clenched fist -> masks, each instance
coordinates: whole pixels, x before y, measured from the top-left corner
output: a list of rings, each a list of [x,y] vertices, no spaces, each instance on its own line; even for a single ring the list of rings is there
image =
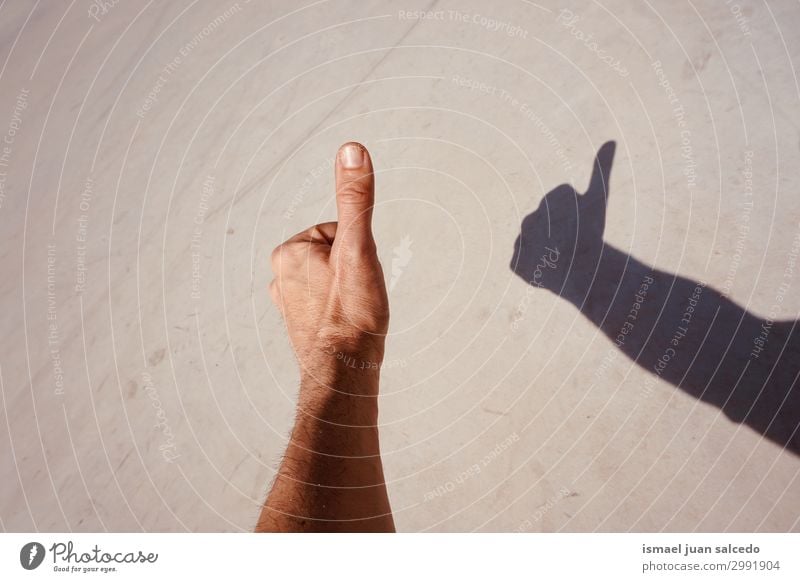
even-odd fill
[[[374,203],[374,176],[370,155],[361,144],[350,142],[339,148],[335,166],[338,221],[318,224],[292,237],[273,250],[271,261],[275,277],[269,287],[272,300],[282,312],[293,349],[299,361],[303,383],[343,390],[370,392],[363,382],[341,382],[342,373],[354,370],[378,370],[383,359],[385,338],[389,321],[389,308],[384,278],[371,228],[371,220]]]

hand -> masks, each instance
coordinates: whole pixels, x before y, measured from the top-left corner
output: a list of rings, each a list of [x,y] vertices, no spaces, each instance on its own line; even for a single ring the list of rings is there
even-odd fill
[[[387,293],[371,230],[371,218],[374,201],[374,174],[369,154],[361,144],[349,143],[340,148],[336,162],[336,197],[338,222],[320,224],[299,233],[276,248],[271,255],[275,278],[270,285],[271,297],[284,316],[289,336],[302,371],[297,416],[287,448],[259,521],[256,531],[395,531],[383,473],[378,436],[378,382],[389,318]]]
[[[293,236],[274,250],[271,259],[275,279],[269,284],[271,298],[283,315],[293,349],[298,359],[303,379],[330,387],[344,369],[378,370],[383,359],[385,336],[388,330],[389,308],[384,278],[371,228],[371,220],[374,203],[374,176],[370,156],[362,145],[350,142],[342,146],[338,152],[335,166],[338,221],[319,224]]]

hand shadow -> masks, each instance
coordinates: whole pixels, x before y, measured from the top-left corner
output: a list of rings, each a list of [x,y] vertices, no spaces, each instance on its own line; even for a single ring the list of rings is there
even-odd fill
[[[705,284],[654,269],[603,241],[609,178],[615,149],[614,141],[605,143],[598,152],[588,190],[580,195],[569,185],[560,185],[546,195],[537,209],[525,218],[514,247],[511,269],[529,284],[555,292],[571,303],[596,326],[630,359],[653,375],[641,389],[644,396],[650,394],[657,376],[696,398],[720,408],[732,421],[743,423],[796,454],[800,455],[800,328],[794,320],[772,322],[752,314]]]

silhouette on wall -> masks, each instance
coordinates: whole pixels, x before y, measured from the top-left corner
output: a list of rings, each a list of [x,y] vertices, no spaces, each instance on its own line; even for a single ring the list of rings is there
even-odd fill
[[[795,321],[770,321],[752,314],[707,285],[656,269],[603,242],[609,179],[616,142],[606,142],[598,152],[588,190],[580,195],[569,185],[560,185],[546,195],[537,209],[525,218],[514,247],[511,269],[529,284],[552,291],[571,303],[637,365],[695,397],[719,408],[732,420],[743,423],[796,454],[800,454],[800,385],[800,328]]]

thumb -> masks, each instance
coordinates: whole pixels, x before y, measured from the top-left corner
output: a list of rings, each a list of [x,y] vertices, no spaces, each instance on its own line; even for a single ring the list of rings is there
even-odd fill
[[[337,156],[335,167],[336,197],[338,220],[337,232],[334,245],[340,248],[345,247],[360,251],[374,249],[374,241],[371,228],[372,211],[374,204],[374,177],[372,163],[368,152],[364,146],[355,142],[349,142],[340,147]]]

